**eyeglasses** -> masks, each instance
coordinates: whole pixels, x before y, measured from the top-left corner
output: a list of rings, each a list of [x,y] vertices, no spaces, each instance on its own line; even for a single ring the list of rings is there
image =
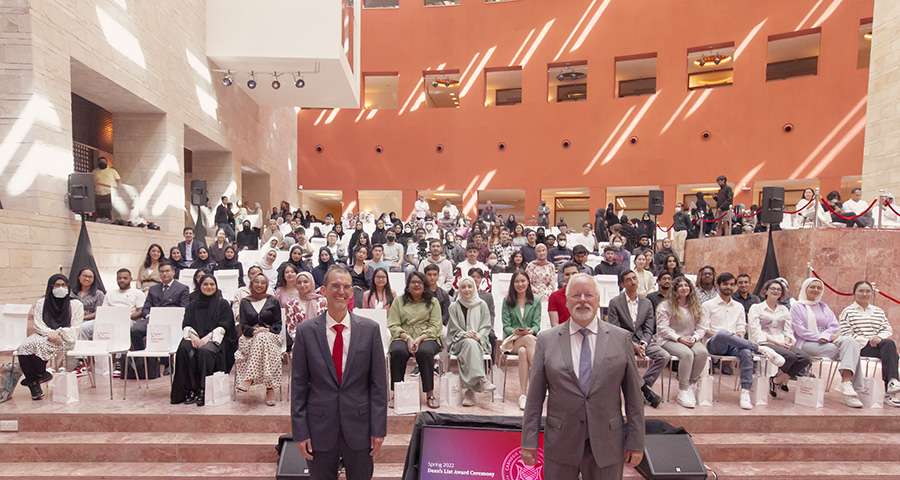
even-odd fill
[[[414,281],[410,281],[409,285],[411,286],[415,286],[417,285],[419,286],[424,285],[423,282],[422,282],[418,280],[412,280]]]
[[[328,288],[336,292],[344,291],[347,292],[352,291],[352,285],[348,284],[341,284],[333,283],[328,286]]]

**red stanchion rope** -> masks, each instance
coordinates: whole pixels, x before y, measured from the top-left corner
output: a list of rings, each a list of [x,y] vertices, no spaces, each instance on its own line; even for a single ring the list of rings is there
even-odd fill
[[[877,200],[875,200],[866,210],[861,213],[854,216],[844,216],[837,213],[827,201],[822,203],[835,215],[840,218],[847,220],[854,219],[858,218],[864,215],[871,210],[872,207],[876,204]]]
[[[795,211],[785,211],[782,213],[789,214],[796,214],[804,210],[812,204],[812,202],[816,199],[812,198],[807,203],[807,204]]]
[[[898,212],[894,209],[892,204],[890,203],[886,203],[888,207],[895,215],[900,216],[900,212]]]
[[[898,300],[884,293],[879,290],[878,293],[882,295],[884,297],[896,303],[900,304],[900,300]]]
[[[672,230],[673,227],[674,229],[674,224],[667,228],[666,227],[662,227],[661,225],[657,223],[657,227],[661,229],[663,232],[667,233]]]
[[[757,212],[753,214],[749,215],[743,215],[739,213],[735,213],[738,217],[745,218],[750,218],[758,216],[761,212],[763,210],[757,210]]]
[[[840,292],[835,289],[828,284],[825,280],[820,277],[812,267],[810,267],[811,273],[812,271],[813,276],[822,282],[824,286],[836,294],[843,296],[852,296],[852,293],[848,293]]]
[[[729,210],[720,216],[712,220],[707,220],[702,217],[698,219],[701,220],[706,223],[716,223],[730,213],[732,212]]]

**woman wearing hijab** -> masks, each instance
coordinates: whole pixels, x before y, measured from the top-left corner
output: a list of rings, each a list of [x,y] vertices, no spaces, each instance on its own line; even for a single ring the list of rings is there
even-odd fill
[[[514,232],[515,228],[518,223],[516,222],[516,218],[514,214],[510,214],[507,219],[505,226],[511,231],[509,232]]]
[[[305,271],[309,272],[312,270],[303,258],[305,251],[304,247],[298,244],[296,244],[291,247],[289,254],[288,259],[277,268],[280,273],[288,263],[293,266],[296,272]]]
[[[637,222],[638,237],[645,235],[651,239],[655,238],[655,223],[651,220],[649,212],[645,212],[643,215],[641,220]]]
[[[278,250],[272,247],[268,247],[262,251],[263,253],[258,263],[264,274],[269,280],[270,284],[270,290],[273,292],[276,286],[278,273],[274,265],[274,263],[277,259]]]
[[[472,277],[466,276],[459,281],[459,297],[449,308],[449,320],[447,328],[448,350],[450,354],[457,356],[458,360],[461,387],[465,389],[462,406],[475,406],[475,392],[490,392],[496,388],[486,376],[483,355],[492,353],[489,338],[491,328],[491,318],[487,304],[477,295],[477,287]]]
[[[615,211],[614,205],[611,201],[607,206],[605,213],[605,217],[607,228],[611,228],[614,224],[615,225],[619,223],[619,219]]]
[[[258,233],[254,232],[252,228],[249,220],[244,220],[242,223],[242,230],[237,233],[236,239],[237,249],[240,250],[258,250],[259,238]]]
[[[237,254],[234,247],[229,245],[224,249],[222,261],[215,265],[214,270],[218,271],[221,270],[238,270],[238,287],[244,287],[245,285],[242,264],[239,262]]]
[[[46,369],[47,361],[59,354],[72,349],[78,337],[84,314],[83,306],[80,301],[71,297],[69,293],[67,276],[56,274],[49,278],[44,296],[35,303],[32,311],[35,333],[26,338],[18,348],[18,358],[24,377],[22,384],[29,387],[33,400],[40,400],[44,394],[40,384],[50,381],[53,377]]]
[[[180,278],[180,271],[183,269],[189,268],[189,266],[186,262],[182,256],[180,251],[176,245],[170,249],[170,253],[169,262],[172,265],[175,272],[174,276],[175,280]]]
[[[594,230],[595,236],[598,242],[608,242],[609,240],[608,226],[606,220],[606,210],[600,207],[595,214]]]
[[[382,244],[386,243],[386,235],[385,224],[382,218],[376,221],[376,226],[375,230],[371,233],[371,239],[373,244]]]
[[[242,299],[250,294],[250,289],[249,284],[238,288],[233,299],[231,301],[232,308],[235,319],[237,322],[239,319],[239,315],[240,303]],[[248,280],[253,278],[257,275],[262,273],[261,268],[255,264],[248,269],[247,276]]]
[[[183,339],[177,350],[175,368],[170,397],[171,404],[183,403],[203,406],[205,402],[205,378],[217,371],[230,371],[234,362],[234,356],[237,340],[237,332],[231,307],[227,301],[222,298],[213,275],[205,275],[200,282],[200,295],[186,306],[183,323]]]
[[[680,267],[681,261],[672,247],[673,245],[671,238],[666,237],[662,239],[662,247],[657,252],[654,257],[653,268],[657,269],[654,271],[659,271],[667,266],[668,258],[669,256],[673,256]]]
[[[852,337],[840,335],[840,325],[834,313],[821,299],[825,286],[820,280],[811,277],[805,280],[801,286],[798,301],[789,309],[797,347],[811,356],[828,358],[839,363],[838,368],[842,382],[834,389],[843,395],[842,403],[852,408],[863,408],[856,392],[863,389],[862,380],[863,376],[860,370],[860,346]]]
[[[246,393],[253,383],[264,384],[266,388],[266,405],[275,406],[274,389],[280,387],[282,375],[281,349],[283,345],[281,307],[276,298],[268,293],[268,280],[263,274],[259,274],[251,279],[250,294],[241,301],[239,326],[241,335],[238,340],[238,349],[235,355],[236,389]]]
[[[321,247],[319,251],[319,262],[317,266],[312,269],[312,274],[315,281],[315,289],[320,288],[324,283],[325,274],[332,265],[335,265],[335,261],[332,256],[330,250],[326,247]]]
[[[538,243],[535,248],[536,259],[526,265],[525,271],[531,283],[532,292],[535,296],[539,296],[542,302],[547,302],[551,293],[557,289],[555,287],[557,280],[555,265],[547,260],[548,250],[546,244]]]
[[[285,309],[286,315],[286,325],[289,350],[292,343],[297,325],[306,320],[316,317],[325,312],[327,305],[326,298],[322,295],[316,293],[315,282],[312,274],[308,272],[300,272],[296,278],[296,287],[298,294],[297,298],[292,298]]]
[[[348,250],[354,251],[359,241],[360,236],[364,234],[363,226],[362,222],[357,222],[348,243]]]
[[[191,268],[196,269],[205,269],[209,271],[213,270],[216,264],[215,260],[211,256],[206,246],[202,246],[198,248],[197,259],[195,259],[191,265]]]

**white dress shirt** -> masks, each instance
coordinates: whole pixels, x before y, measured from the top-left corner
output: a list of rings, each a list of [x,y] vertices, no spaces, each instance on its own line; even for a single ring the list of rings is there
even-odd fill
[[[577,378],[580,373],[580,363],[582,343],[584,337],[580,334],[581,326],[577,324],[574,320],[570,319],[568,326],[570,337],[573,364],[573,368]],[[593,365],[598,329],[598,320],[596,316],[586,328],[590,331],[589,344],[591,351],[591,365]]]
[[[743,305],[733,299],[729,296],[727,301],[717,294],[715,297],[703,303],[702,307],[705,313],[704,318],[706,322],[706,339],[710,338],[720,331],[724,331],[742,336],[746,336],[746,316]]]
[[[349,349],[351,324],[349,311],[347,312],[341,322],[337,322],[326,310],[326,337],[328,345],[329,353],[333,352],[334,348],[334,344],[337,336],[337,332],[333,327],[339,324],[344,325],[344,329],[342,331],[343,345],[342,362],[342,377],[346,367],[348,353]]]

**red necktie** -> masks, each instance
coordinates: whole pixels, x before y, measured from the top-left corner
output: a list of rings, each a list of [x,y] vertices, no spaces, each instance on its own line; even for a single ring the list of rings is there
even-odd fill
[[[333,347],[332,356],[336,371],[338,383],[342,383],[342,368],[343,346],[343,340],[342,331],[346,326],[339,324],[332,327],[336,330],[336,335]]]

